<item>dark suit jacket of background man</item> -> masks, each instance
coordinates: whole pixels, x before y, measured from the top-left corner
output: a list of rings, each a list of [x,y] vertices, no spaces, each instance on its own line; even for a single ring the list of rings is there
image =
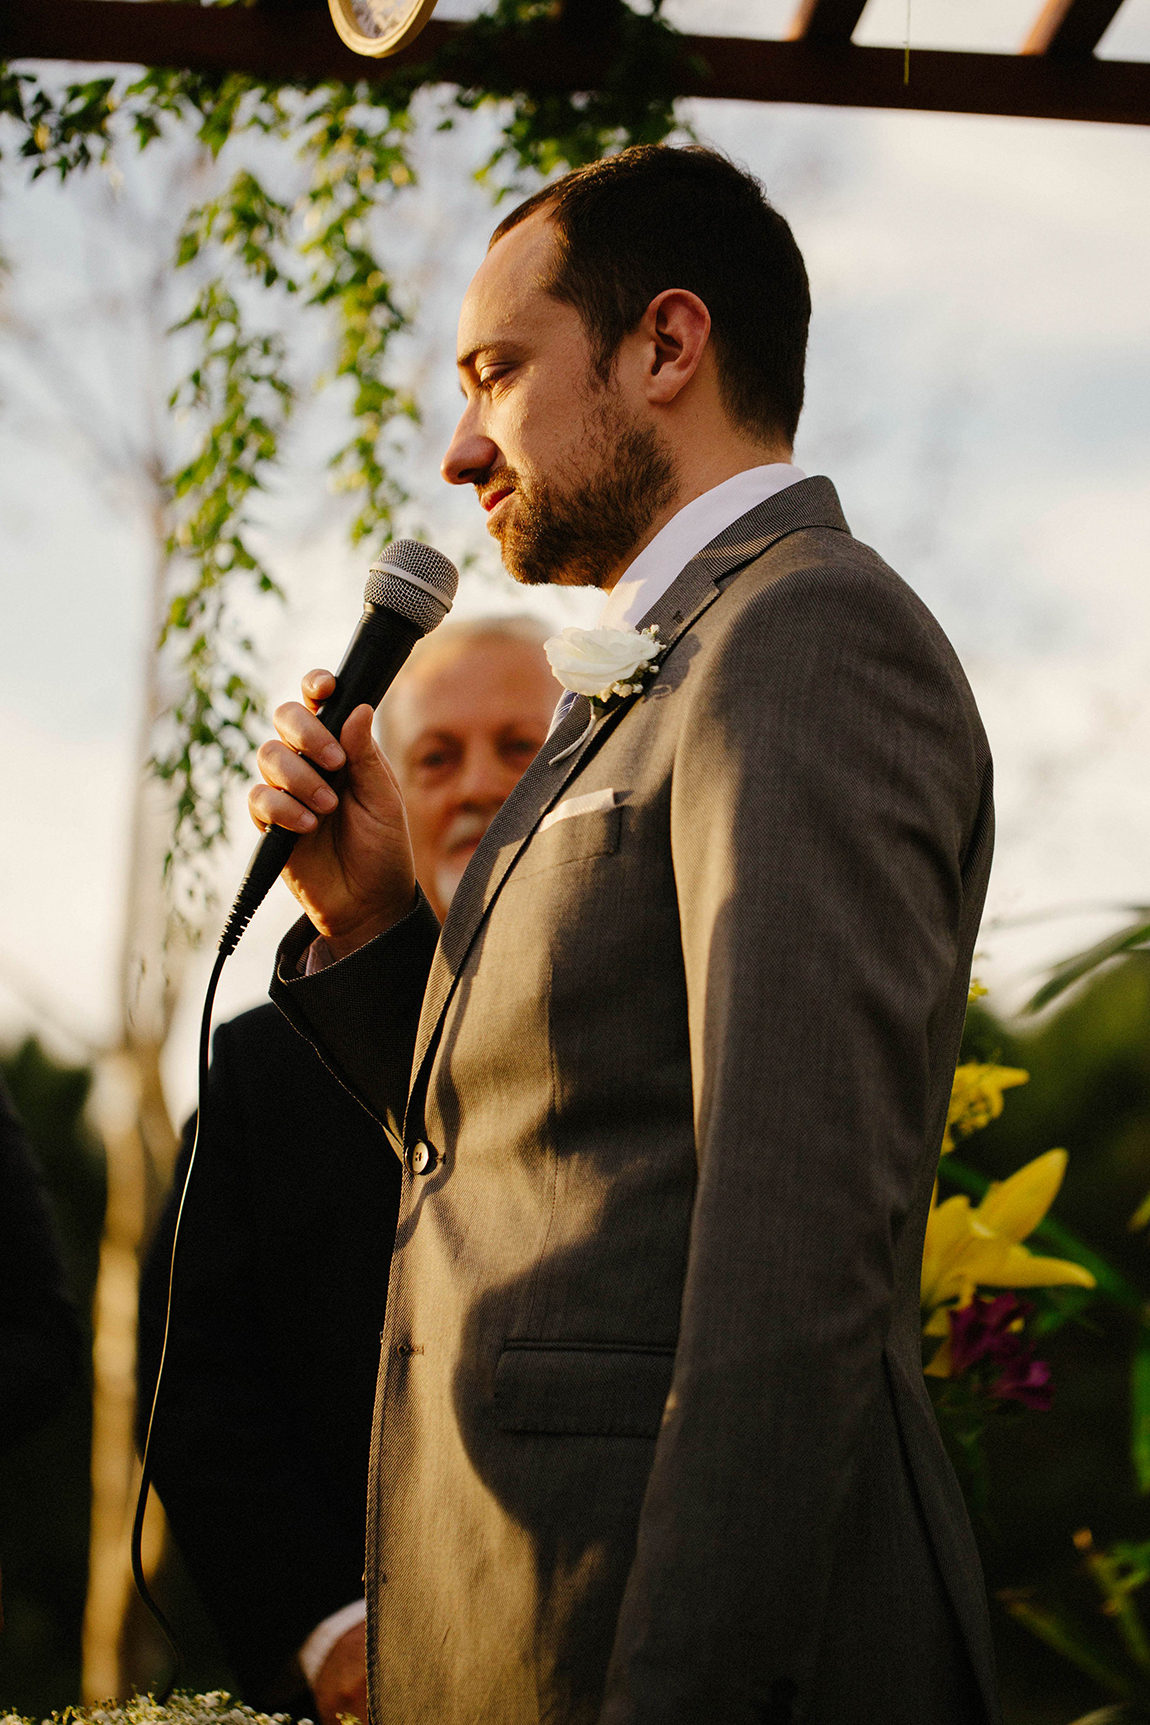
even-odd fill
[[[250,1703],[309,1708],[294,1654],[319,1621],[362,1595],[367,1467],[374,1387],[400,1184],[400,1168],[379,1126],[324,1068],[313,1051],[269,1003],[220,1027],[215,1035],[206,1121],[180,1234],[170,1345],[153,1448],[155,1481],[178,1544]],[[148,1258],[141,1300],[141,1419],[147,1418],[161,1337],[173,1222],[195,1121],[188,1125],[171,1195]],[[257,1087],[261,1100],[258,1121],[249,1106]]]
[[[61,1250],[38,1164],[4,1082],[0,1077],[0,1451],[15,1444],[55,1415],[81,1370],[84,1336],[76,1309],[67,1292]]]
[[[375,1725],[780,1725],[962,1725],[997,1717],[985,1596],[969,1523],[923,1387],[918,1301],[922,1240],[959,1041],[992,844],[991,762],[973,699],[949,643],[912,591],[848,531],[829,481],[810,478],[756,506],[694,558],[647,616],[671,647],[651,690],[615,709],[565,761],[590,712],[580,698],[492,822],[440,932],[425,905],[347,960],[304,978],[295,967],[314,931],[301,921],[283,943],[273,996],[403,1143],[406,1162],[377,1400],[368,1531],[369,1692]]]

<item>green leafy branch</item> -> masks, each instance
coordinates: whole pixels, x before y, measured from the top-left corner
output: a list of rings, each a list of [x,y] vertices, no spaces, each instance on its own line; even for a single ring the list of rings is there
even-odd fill
[[[1083,1528],[1073,1535],[1082,1577],[1089,1581],[1099,1601],[1095,1611],[1110,1623],[1115,1634],[1100,1638],[1094,1617],[1085,1615],[1080,1601],[1066,1596],[1061,1588],[1053,1597],[1044,1597],[1032,1589],[1004,1589],[997,1595],[1013,1619],[1119,1701],[1133,1703],[1134,1711],[1118,1710],[1114,1719],[1146,1720],[1150,1706],[1150,1636],[1134,1598],[1150,1578],[1150,1543],[1118,1542],[1107,1548],[1097,1546],[1089,1529]]]
[[[169,405],[199,411],[209,428],[194,456],[172,479],[178,521],[169,546],[175,578],[158,644],[162,654],[179,642],[177,691],[164,730],[168,744],[153,755],[153,768],[174,793],[174,830],[165,870],[191,871],[182,892],[189,913],[204,885],[198,861],[226,832],[226,793],[232,780],[246,778],[263,706],[251,677],[253,642],[232,627],[225,602],[230,579],[242,574],[252,579],[259,591],[280,593],[276,582],[247,542],[250,499],[263,485],[263,472],[277,457],[281,434],[294,401],[294,390],[285,377],[283,340],[273,334],[246,335],[237,303],[218,280],[206,285],[180,328],[200,327],[202,355],[186,381],[174,392]]]
[[[570,48],[573,16],[588,0],[497,0],[494,9],[423,64],[371,82],[317,86],[153,68],[134,80],[101,77],[53,92],[30,75],[0,66],[0,118],[12,124],[31,177],[67,177],[182,129],[214,159],[246,134],[292,141],[308,174],[306,189],[292,202],[275,197],[250,165],[239,168],[221,194],[188,214],[175,262],[200,274],[192,308],[175,329],[199,335],[199,355],[169,403],[194,422],[194,449],[170,482],[175,526],[170,546],[171,578],[160,644],[174,691],[152,762],[173,793],[174,834],[166,868],[189,918],[204,889],[201,861],[224,834],[228,786],[248,775],[263,709],[251,639],[232,622],[232,596],[245,579],[260,592],[279,592],[252,543],[257,495],[268,488],[302,384],[288,372],[281,308],[289,300],[327,315],[332,361],[321,382],[346,386],[351,433],[330,459],[333,486],[355,498],[351,541],[390,531],[402,493],[390,470],[390,437],[418,410],[388,377],[388,346],[410,317],[372,235],[383,203],[416,182],[407,151],[412,97],[421,86],[453,85],[448,106],[467,113],[490,102],[505,106],[501,140],[478,174],[498,192],[497,169],[537,176],[576,166],[631,143],[658,142],[675,129],[674,90],[681,73],[682,41],[655,9],[639,14],[621,0],[593,0],[609,65],[597,91],[571,94],[519,89],[503,69],[521,46]],[[278,297],[278,317],[264,317],[268,294]]]
[[[497,146],[479,172],[480,181],[493,183],[497,170],[511,170],[513,186],[523,174],[547,177],[558,170],[581,166],[628,145],[659,143],[678,128],[674,93],[685,67],[696,73],[706,70],[695,57],[685,58],[682,37],[661,16],[662,0],[655,0],[650,12],[638,13],[620,0],[602,0],[592,7],[560,6],[553,0],[498,0],[491,12],[475,19],[467,32],[447,44],[423,72],[428,81],[456,84],[455,105],[466,112],[504,100],[512,105]],[[501,67],[508,48],[547,49],[558,62],[574,45],[571,16],[592,11],[608,53],[608,68],[595,91],[577,92],[555,90],[524,92]],[[490,69],[481,84],[476,81],[471,68],[477,62]]]
[[[273,328],[247,334],[237,295],[228,286],[238,279],[256,289],[260,303],[271,289],[324,311],[333,324],[334,361],[328,380],[351,380],[353,436],[331,459],[337,487],[359,495],[352,540],[390,528],[402,492],[386,470],[384,438],[396,415],[415,417],[414,404],[388,381],[385,369],[388,340],[408,322],[371,240],[371,221],[382,197],[414,180],[405,155],[406,112],[364,106],[355,88],[332,84],[319,91],[301,115],[284,106],[269,112],[261,89],[251,111],[231,103],[230,124],[304,135],[297,154],[312,168],[307,189],[291,204],[276,198],[248,166],[236,173],[219,197],[191,212],[178,247],[177,264],[218,266],[181,328],[201,324],[204,354],[172,402],[191,411],[204,426],[198,452],[174,480],[179,520],[172,548],[189,572],[169,607],[164,643],[182,640],[172,746],[155,763],[176,794],[172,863],[190,866],[224,834],[228,784],[247,775],[263,700],[251,676],[251,643],[228,628],[221,596],[227,579],[239,570],[255,576],[261,591],[277,590],[252,546],[250,504],[280,458],[283,433],[299,392],[287,376],[284,338]]]
[[[368,126],[351,88],[330,85],[306,119],[311,129],[303,152],[314,162],[313,179],[305,200],[304,225],[309,234],[300,245],[301,256],[311,264],[309,303],[332,310],[336,324],[335,379],[351,381],[353,435],[330,459],[336,487],[362,499],[350,529],[353,544],[382,529],[390,531],[393,510],[404,496],[381,461],[383,435],[395,417],[418,418],[415,402],[388,383],[385,366],[388,343],[410,321],[398,303],[393,284],[369,242],[370,219],[382,196],[416,183],[405,149],[409,120],[406,108],[391,111],[387,127]]]

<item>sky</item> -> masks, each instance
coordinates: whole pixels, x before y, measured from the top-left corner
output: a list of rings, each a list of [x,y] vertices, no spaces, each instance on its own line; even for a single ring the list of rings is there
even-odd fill
[[[855,535],[876,547],[928,602],[955,643],[979,702],[997,765],[998,847],[976,967],[1003,1011],[1018,1007],[1050,961],[1116,924],[1123,905],[1150,901],[1150,550],[1146,524],[1150,437],[1150,136],[1143,128],[697,101],[682,110],[693,130],[753,169],[792,224],[808,262],[814,302],[807,402],[795,456],[803,469],[833,478]],[[23,189],[7,170],[0,202],[0,250],[10,266],[0,303],[0,567],[3,655],[0,714],[10,764],[0,861],[0,1041],[33,1028],[70,1058],[115,1034],[117,966],[152,560],[141,460],[180,445],[162,407],[177,357],[159,334],[186,302],[188,286],[167,267],[174,214],[198,183],[195,157],[179,140],[110,180]],[[459,405],[452,365],[457,305],[497,216],[470,174],[491,147],[493,119],[480,113],[443,135],[429,100],[414,140],[421,183],[381,214],[381,240],[416,319],[395,360],[424,406],[398,467],[411,498],[401,517],[465,565],[457,613],[531,609],[557,625],[595,620],[597,595],[521,592],[501,573],[473,496],[443,487],[436,469]],[[248,607],[272,704],[293,694],[303,669],[337,659],[356,617],[369,555],[346,546],[346,508],[328,492],[324,464],[339,424],[336,403],[302,413],[286,464],[263,501],[260,543],[289,598]],[[911,46],[1016,47],[1035,0],[913,0]],[[275,943],[294,915],[285,888],[276,887],[224,973],[218,1019],[265,998]],[[188,967],[164,1070],[169,1105],[180,1118],[194,1099],[194,1035],[214,937]],[[781,32],[789,8],[768,0],[669,0],[667,12],[685,30]],[[1150,0],[1128,0],[1102,52],[1150,58]],[[223,915],[255,836],[237,804],[232,840],[214,864]],[[858,39],[902,42],[905,0],[871,0]],[[318,330],[302,320],[288,335],[305,348]]]

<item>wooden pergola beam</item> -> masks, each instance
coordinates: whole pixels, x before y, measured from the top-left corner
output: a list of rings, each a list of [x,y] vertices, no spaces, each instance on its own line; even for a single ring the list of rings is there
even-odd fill
[[[458,45],[455,76],[489,86],[496,70],[504,87],[543,91],[596,89],[608,68],[606,52],[574,43],[561,56],[544,45],[509,44],[497,69],[487,55],[468,62],[465,25],[432,20],[416,43],[393,61],[374,62],[355,55],[339,41],[324,10],[277,12],[254,6],[207,7],[149,0],[0,0],[0,59],[40,58],[182,67],[209,72],[233,70],[282,81],[370,81],[397,64],[419,64],[450,41]],[[686,37],[679,94],[740,100],[1148,124],[1150,120],[1150,65],[1054,55],[1014,55],[912,50],[909,83],[904,85],[904,50],[815,41]],[[692,63],[696,57],[708,68],[704,76]]]
[[[1121,6],[1123,0],[1047,0],[1021,51],[1024,55],[1088,55],[1093,53]]]
[[[866,0],[801,0],[788,32],[789,39],[797,40],[849,42],[865,7]]]

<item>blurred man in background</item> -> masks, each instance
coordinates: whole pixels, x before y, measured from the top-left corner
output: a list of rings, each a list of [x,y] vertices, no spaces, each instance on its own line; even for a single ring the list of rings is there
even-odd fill
[[[380,741],[399,778],[403,790],[419,882],[441,922],[464,871],[489,823],[543,742],[560,689],[543,654],[542,643],[549,632],[529,617],[446,623],[418,644],[380,709],[377,726]]]
[[[244,1014],[217,1030],[202,1140],[181,1226],[169,1346],[152,1447],[154,1478],[178,1545],[228,1653],[246,1700],[263,1708],[315,1714],[327,1725],[345,1711],[366,1720],[363,1575],[368,1454],[378,1355],[402,1168],[379,1128],[270,1003]],[[541,648],[547,631],[528,617],[447,623],[417,645],[380,710],[376,725],[404,795],[419,881],[441,920],[481,836],[544,740],[559,692]],[[173,1229],[194,1133],[193,1117],[142,1279],[140,1336],[140,1440],[151,1403],[162,1337]],[[249,1109],[258,1078],[263,1115]],[[266,1095],[276,1097],[274,1119],[266,1115]]]
[[[67,1292],[59,1242],[35,1156],[2,1078],[0,1078],[0,1453],[14,1446],[57,1414],[82,1365],[83,1333],[77,1312]],[[3,1626],[2,1593],[0,1589],[0,1631]]]

